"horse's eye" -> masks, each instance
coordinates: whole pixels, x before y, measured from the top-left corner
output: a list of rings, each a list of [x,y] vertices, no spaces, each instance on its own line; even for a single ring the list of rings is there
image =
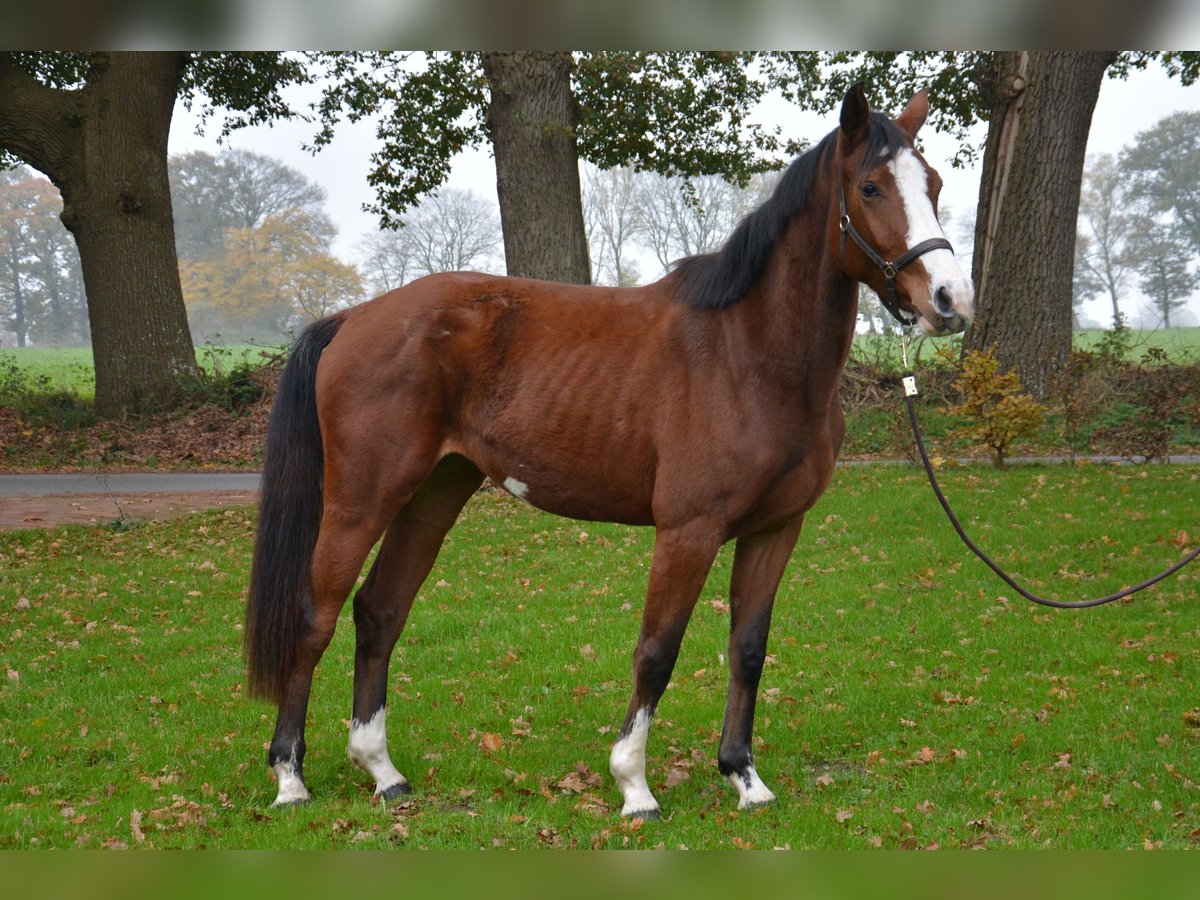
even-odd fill
[[[866,198],[871,199],[877,198],[881,196],[881,192],[876,184],[872,182],[867,182],[862,185],[861,190],[862,195]]]

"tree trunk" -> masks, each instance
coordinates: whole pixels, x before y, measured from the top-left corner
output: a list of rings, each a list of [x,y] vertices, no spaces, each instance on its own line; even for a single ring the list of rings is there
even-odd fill
[[[0,59],[0,144],[45,174],[60,188],[63,199],[62,221],[74,237],[79,250],[89,315],[96,380],[96,413],[107,418],[168,406],[179,400],[188,381],[198,375],[178,274],[167,168],[167,137],[185,58],[180,53],[116,52],[95,54],[84,88],[68,91],[48,88],[23,73],[10,58]]]
[[[508,274],[587,285],[591,280],[580,187],[575,131],[578,119],[570,79],[573,64],[569,52],[515,51],[484,53],[482,64],[492,92],[487,114],[496,162],[498,195]]]
[[[1073,259],[1082,174],[1091,118],[1105,70],[1116,57],[1112,52],[1021,51],[996,53],[995,104],[986,141],[977,222],[973,274],[976,290],[976,317],[964,340],[963,351],[993,349],[1004,369],[1017,368],[1026,391],[1043,397],[1053,376],[1065,362],[1071,347]]]

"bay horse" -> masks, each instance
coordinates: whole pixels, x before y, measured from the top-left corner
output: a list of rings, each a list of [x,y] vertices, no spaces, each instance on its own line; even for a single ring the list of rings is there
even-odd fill
[[[871,286],[899,317],[937,336],[962,331],[973,313],[973,292],[936,218],[940,180],[912,143],[929,110],[923,91],[894,120],[871,110],[860,85],[845,94],[837,128],[789,166],[769,200],[743,220],[718,252],[685,258],[657,283],[629,288],[567,285],[471,273],[434,274],[315,323],[298,338],[282,376],[267,432],[260,509],[245,627],[250,690],[279,706],[268,758],[277,780],[276,806],[309,799],[302,773],[306,713],[314,669],[331,639],[337,618],[373,546],[383,537],[377,556],[353,602],[356,644],[348,756],[375,780],[375,794],[386,802],[412,790],[388,754],[385,723],[388,663],[413,602],[458,514],[486,477],[537,508],[568,517],[656,527],[640,635],[632,659],[632,696],[609,760],[628,817],[660,815],[645,776],[645,751],[652,718],[670,678],[688,620],[720,546],[736,540],[731,579],[728,694],[717,760],[745,809],[775,799],[753,766],[752,725],[775,593],[808,511],[829,484],[845,431],[837,387],[855,329],[858,281]]]

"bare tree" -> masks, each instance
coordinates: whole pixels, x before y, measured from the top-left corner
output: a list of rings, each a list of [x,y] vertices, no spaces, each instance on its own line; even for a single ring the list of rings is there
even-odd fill
[[[380,292],[389,291],[416,277],[435,272],[498,268],[500,262],[498,253],[502,240],[499,219],[492,206],[473,192],[445,188],[426,198],[412,213],[402,228],[368,236],[365,240],[363,270],[371,287]]]
[[[411,252],[407,242],[407,237],[402,230],[385,229],[364,235],[361,251],[361,268],[366,278],[368,287],[373,294],[378,295],[389,292],[405,284],[412,276],[414,266]]]
[[[701,176],[693,178],[651,176],[644,180],[638,193],[641,224],[640,238],[645,247],[654,253],[664,270],[679,258],[711,251],[721,244],[744,215],[756,206],[770,182],[760,177],[752,180],[749,188],[742,189],[717,176]]]
[[[420,274],[487,267],[496,263],[496,252],[502,243],[498,217],[489,204],[473,192],[454,189],[442,189],[423,201],[406,226],[413,250],[416,267]]]
[[[633,243],[643,231],[638,195],[640,182],[651,176],[639,175],[631,166],[605,170],[589,165],[585,170],[583,181],[583,208],[594,282],[612,284],[623,287],[638,284],[639,272],[633,257],[635,249]]]
[[[1112,154],[1101,154],[1091,159],[1084,173],[1080,202],[1076,256],[1075,291],[1083,299],[1106,291],[1111,302],[1114,323],[1120,321],[1121,313],[1119,303],[1126,277],[1133,263],[1129,249],[1138,218],[1131,209],[1126,179]]]

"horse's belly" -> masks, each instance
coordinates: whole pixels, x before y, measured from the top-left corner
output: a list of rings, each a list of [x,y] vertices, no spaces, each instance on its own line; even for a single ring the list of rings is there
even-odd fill
[[[569,518],[639,525],[652,523],[653,469],[638,463],[639,453],[616,455],[611,449],[579,444],[556,446],[551,442],[523,444],[519,441],[499,443],[474,435],[452,443],[445,450],[462,454],[471,460],[497,485],[513,496],[541,510]]]
[[[644,489],[625,478],[596,478],[596,472],[568,471],[531,464],[518,463],[484,470],[494,482],[512,495],[546,512],[575,519],[614,522],[635,525],[653,524],[649,487]]]

